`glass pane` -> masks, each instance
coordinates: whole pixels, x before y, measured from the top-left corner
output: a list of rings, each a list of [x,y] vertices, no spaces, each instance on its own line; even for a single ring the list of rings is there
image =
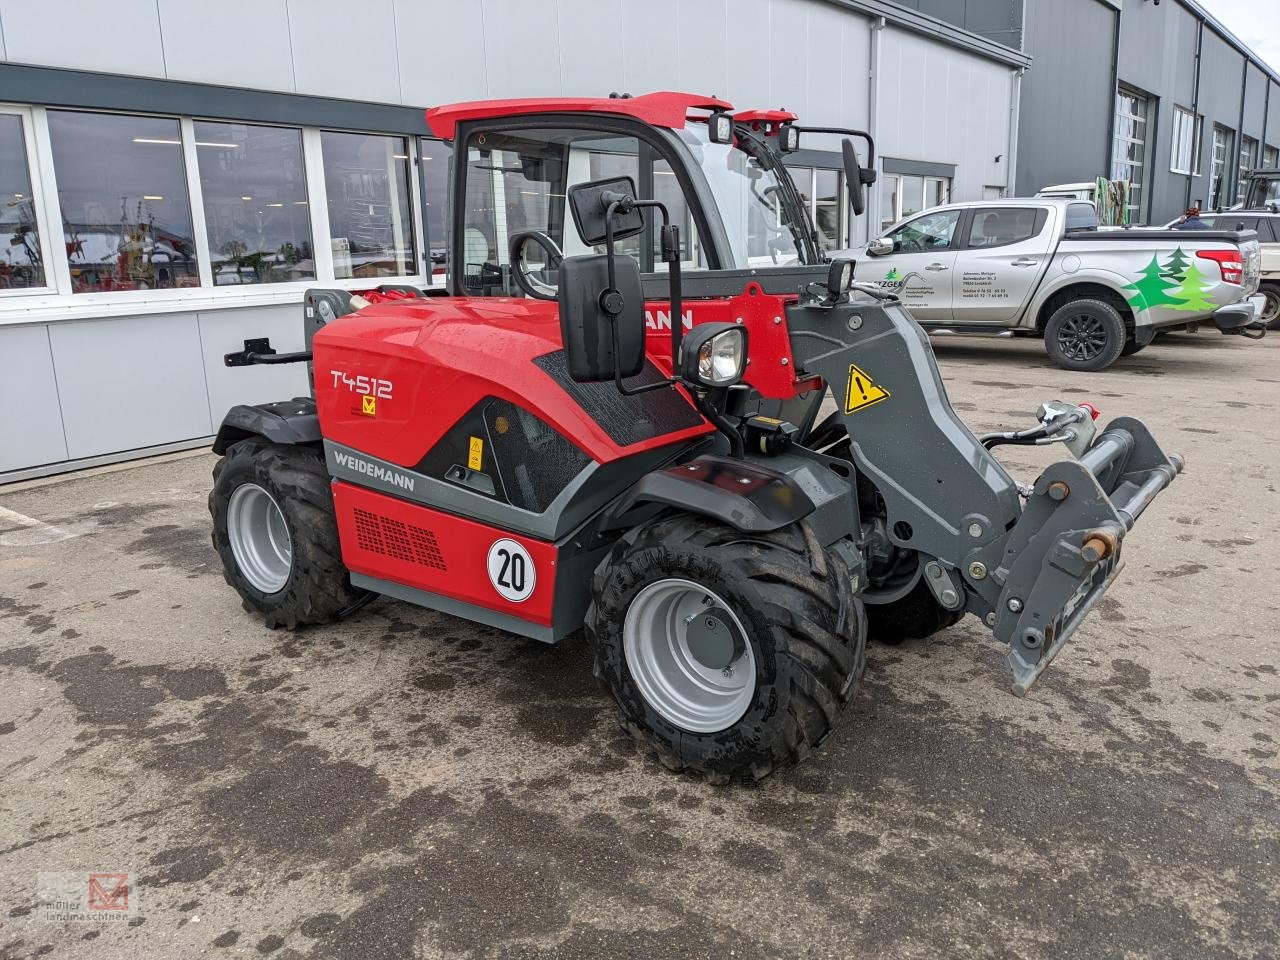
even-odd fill
[[[949,247],[961,212],[953,210],[926,215],[900,227],[891,234],[898,251],[904,253],[923,252]]]
[[[197,120],[194,125],[202,192],[215,285],[271,283],[315,278],[311,228],[300,130]]]
[[[448,172],[450,148],[439,140],[422,139],[420,143],[423,201],[423,215],[431,283],[445,281],[448,239]]]
[[[926,182],[926,207],[942,206],[948,202],[950,185],[950,180],[946,178],[928,178]]]
[[[829,169],[817,169],[815,173],[815,222],[818,232],[819,247],[825,252],[840,249],[843,245],[842,215],[843,207],[840,201],[840,175],[837,171]]]
[[[0,115],[0,290],[39,287],[45,286],[45,274],[37,226],[21,118],[15,115]]]
[[[1003,208],[1005,209],[976,210],[971,224],[968,245],[972,248],[977,248],[1006,245],[1030,239],[1036,234],[1037,211],[1030,208]]]
[[[200,285],[179,127],[176,119],[55,111],[48,111],[48,125],[73,291],[77,293],[193,287]]]
[[[881,222],[881,229],[887,228],[899,219],[897,212],[898,180],[897,176],[885,175],[880,178]]]
[[[903,176],[900,183],[901,197],[901,217],[905,218],[922,210],[924,193],[923,180],[920,176]]]
[[[379,278],[415,275],[412,215],[410,205],[408,148],[403,138],[362,134],[322,132],[321,140],[335,278]]]

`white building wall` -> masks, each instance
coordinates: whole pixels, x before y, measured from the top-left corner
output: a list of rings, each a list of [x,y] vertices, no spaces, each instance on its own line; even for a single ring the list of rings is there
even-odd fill
[[[984,186],[1012,183],[1007,172],[1011,68],[890,25],[881,31],[879,76],[870,77],[876,33],[873,19],[824,0],[364,0],[354,7],[348,0],[114,0],[107,10],[99,0],[0,0],[0,59],[18,63],[417,107],[470,99],[685,90],[722,96],[740,107],[786,107],[813,125],[867,128],[875,115],[880,156],[955,165],[954,199],[981,198]],[[24,414],[0,419],[0,475],[47,465],[199,440],[212,434],[228,407],[307,393],[305,371],[299,366],[225,369],[220,360],[248,337],[269,335],[278,350],[301,349],[300,292],[286,297],[258,287],[243,299],[224,295],[203,304],[150,313],[148,306],[90,311],[78,300],[71,319],[19,318],[0,301],[0,408]],[[873,189],[867,216],[853,226],[853,243],[864,239],[878,212]],[[838,138],[809,136],[805,148],[838,150]]]

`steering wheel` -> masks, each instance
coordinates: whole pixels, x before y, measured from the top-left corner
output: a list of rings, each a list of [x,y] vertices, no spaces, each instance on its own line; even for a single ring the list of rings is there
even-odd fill
[[[523,231],[515,234],[510,238],[510,260],[512,276],[518,287],[529,297],[542,300],[554,301],[558,299],[557,288],[533,277],[526,271],[524,257],[525,249],[531,241],[543,249],[547,256],[546,270],[557,270],[563,259],[563,254],[557,245],[547,234],[537,231]]]

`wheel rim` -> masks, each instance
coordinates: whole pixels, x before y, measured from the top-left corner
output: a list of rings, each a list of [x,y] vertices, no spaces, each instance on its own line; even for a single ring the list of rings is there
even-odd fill
[[[1103,322],[1097,317],[1089,314],[1077,314],[1066,318],[1059,329],[1057,337],[1058,344],[1063,353],[1070,359],[1080,361],[1089,361],[1101,355],[1107,344],[1108,334]]]
[[[1266,323],[1270,323],[1280,318],[1280,293],[1272,290],[1268,290],[1263,293],[1265,300],[1260,320]]]
[[[696,583],[681,579],[663,579],[645,586],[630,603],[623,624],[624,653],[630,673],[646,702],[670,723],[689,732],[712,733],[729,728],[740,719],[750,705],[756,685],[756,666],[749,637],[740,620],[719,596]],[[711,667],[699,660],[690,646],[690,624],[693,618],[713,612],[718,620],[733,625],[742,641],[742,651],[724,668]]]
[[[277,503],[266,490],[256,484],[248,483],[237,487],[230,499],[228,509],[228,535],[232,551],[240,571],[254,588],[265,594],[272,594],[281,591],[288,581],[292,559],[292,543],[284,516]]]

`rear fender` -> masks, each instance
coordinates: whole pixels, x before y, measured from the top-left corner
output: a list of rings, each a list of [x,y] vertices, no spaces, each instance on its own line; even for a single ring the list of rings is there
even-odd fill
[[[296,398],[291,400],[253,406],[241,405],[231,408],[224,418],[213,444],[213,452],[221,456],[233,444],[249,438],[259,437],[278,444],[289,445],[319,444],[322,438],[314,400],[310,398]]]

